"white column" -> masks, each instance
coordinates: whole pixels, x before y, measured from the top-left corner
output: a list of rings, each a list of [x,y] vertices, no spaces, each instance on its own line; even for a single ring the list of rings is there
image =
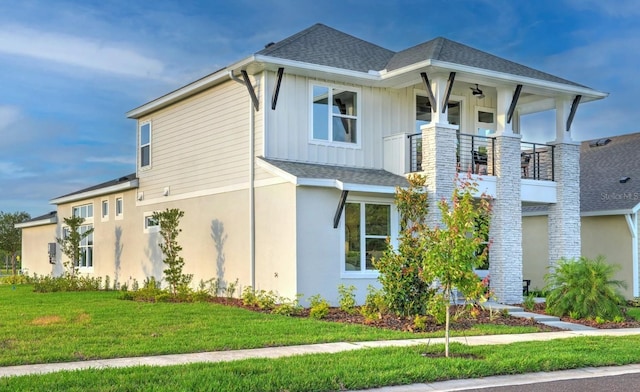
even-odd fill
[[[572,101],[568,99],[556,99],[556,134],[555,143],[573,143],[571,132],[567,132],[566,128],[566,124],[570,114],[572,103]]]
[[[445,110],[442,114],[442,101],[446,93],[447,78],[441,74],[434,74],[430,81],[433,94],[437,103],[437,110],[432,111],[432,123],[439,124],[448,124],[448,109],[445,102]]]
[[[514,89],[503,87],[497,87],[497,108],[496,113],[497,117],[496,128],[496,135],[513,135],[513,130],[512,123],[507,123],[508,111],[512,101],[513,97]]]

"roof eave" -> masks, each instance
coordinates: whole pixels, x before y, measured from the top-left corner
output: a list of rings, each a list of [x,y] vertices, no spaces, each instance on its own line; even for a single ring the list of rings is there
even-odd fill
[[[50,200],[50,204],[57,205],[76,201],[118,192],[126,191],[126,190],[138,188],[139,184],[139,180],[137,178],[132,180],[118,184],[85,192],[64,196],[54,199]]]
[[[225,81],[230,80],[229,71],[244,67],[255,61],[255,56],[252,55],[229,66],[223,68],[198,80],[193,82],[145,104],[129,111],[126,114],[127,118],[138,119],[146,115],[189,97]]]
[[[45,225],[58,223],[57,222],[57,218],[58,217],[54,216],[52,217],[47,219],[43,219],[35,221],[32,221],[15,224],[14,227],[19,229],[32,227]]]

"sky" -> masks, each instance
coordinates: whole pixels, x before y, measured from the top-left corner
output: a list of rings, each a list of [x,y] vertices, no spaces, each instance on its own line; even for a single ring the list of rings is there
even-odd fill
[[[580,105],[572,126],[573,139],[585,140],[640,131],[640,112],[635,94],[640,88],[640,0],[467,0],[385,0],[236,0],[232,1],[104,0],[0,0],[0,212],[26,211],[34,217],[56,209],[48,200],[74,191],[135,172],[136,141],[136,120],[126,119],[126,112],[262,49],[268,42],[276,42],[319,22],[396,52],[440,36],[611,94],[606,99]],[[537,142],[551,141],[554,131],[553,113],[522,120],[523,139]],[[548,134],[548,140],[526,139],[528,134],[540,139]]]

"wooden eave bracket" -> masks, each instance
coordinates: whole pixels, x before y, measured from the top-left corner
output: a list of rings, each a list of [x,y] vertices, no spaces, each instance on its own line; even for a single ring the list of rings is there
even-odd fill
[[[582,96],[583,95],[576,95],[576,96],[573,101],[568,119],[567,120],[566,127],[566,131],[569,132],[578,106],[581,100]]]
[[[508,112],[507,119],[507,123],[508,125],[511,121],[520,95],[523,85],[519,84],[518,84],[514,93],[513,96]]]
[[[272,96],[271,109],[274,110],[276,109],[277,102],[280,88],[282,80],[284,69],[285,68],[280,67],[277,72],[276,85],[273,91]]]
[[[348,193],[348,191],[347,190],[343,190],[341,194],[341,195],[338,206],[335,213],[333,223],[333,229],[338,228],[338,227],[342,213],[343,212],[347,197]]]
[[[426,72],[421,72],[420,74],[422,78],[423,82],[423,83],[428,94],[428,98],[432,108],[432,112],[436,112],[437,110],[437,104],[427,75]]]
[[[247,70],[241,70],[241,72],[243,79],[245,85],[249,93],[255,110],[258,111],[259,109],[259,101],[257,97],[253,86],[246,71]]]
[[[451,93],[455,78],[456,74],[456,72],[450,72],[449,78],[448,79],[444,97],[443,96],[443,100],[441,104],[442,108],[442,113],[445,113],[446,109],[448,105],[449,98]]]

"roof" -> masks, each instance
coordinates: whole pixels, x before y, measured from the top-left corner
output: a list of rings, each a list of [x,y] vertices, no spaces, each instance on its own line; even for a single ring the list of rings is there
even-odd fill
[[[319,23],[278,42],[272,43],[249,56],[200,79],[132,110],[126,114],[131,118],[139,118],[147,114],[230,79],[241,70],[256,73],[277,67],[285,67],[288,72],[345,82],[390,87],[411,82],[407,77],[420,78],[412,66],[424,69],[431,66],[440,72],[449,70],[469,74],[471,78],[478,76],[515,83],[525,79],[527,85],[571,95],[583,95],[582,102],[604,98],[606,94],[576,83],[499,57],[445,38],[439,37],[398,52],[393,51]]]
[[[596,141],[586,141],[582,143],[580,159],[581,203],[581,210],[583,214],[603,211],[624,213],[628,213],[640,205],[640,133],[598,139],[600,143]],[[626,182],[621,182],[621,178],[630,177]]]
[[[441,37],[434,39],[396,53],[386,66],[387,71],[398,69],[427,59],[434,60],[504,73],[552,82],[582,87],[584,86],[567,80],[499,57],[488,53],[451,40]]]
[[[378,191],[382,193],[391,193],[395,191],[395,187],[407,187],[408,183],[406,178],[383,170],[377,169],[352,168],[348,167],[296,162],[272,159],[260,158],[260,160],[268,164],[278,172],[281,176],[286,177],[297,185],[335,187],[342,190],[369,191],[374,192]]]
[[[17,228],[22,228],[38,226],[49,224],[53,224],[57,223],[57,211],[51,211],[49,213],[35,217],[23,222],[19,223],[14,226]]]
[[[67,194],[63,195],[51,200],[51,204],[59,204],[105,194],[137,187],[138,181],[135,172],[127,175],[92,186]]]
[[[381,70],[385,68],[388,61],[396,54],[392,51],[321,24],[316,24],[311,27],[265,48],[256,54],[315,64],[356,71],[367,72],[371,70]]]

